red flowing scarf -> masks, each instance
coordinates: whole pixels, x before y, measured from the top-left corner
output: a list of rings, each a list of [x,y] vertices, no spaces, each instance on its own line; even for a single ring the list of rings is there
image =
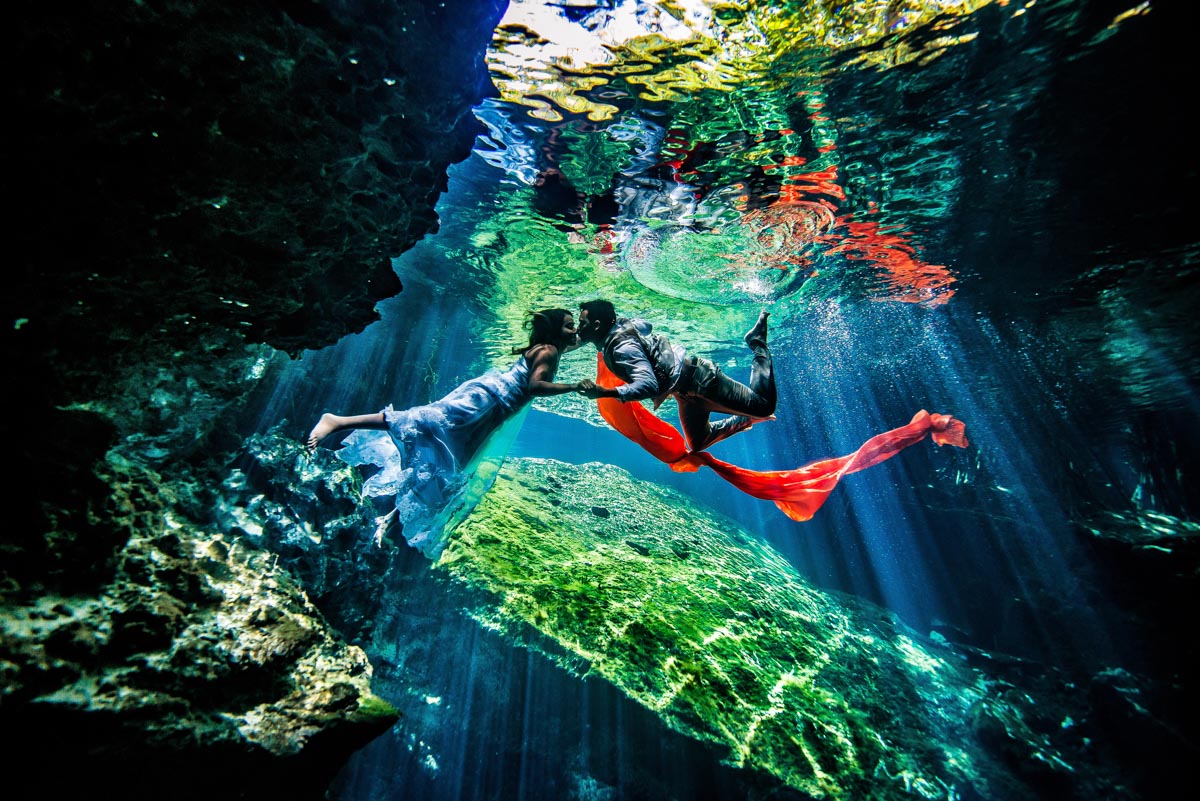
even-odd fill
[[[772,501],[791,519],[803,522],[811,519],[843,476],[875,465],[929,436],[938,445],[948,444],[966,448],[965,424],[949,415],[919,411],[908,424],[872,437],[851,454],[816,462],[793,470],[766,472],[748,470],[717,459],[706,452],[689,453],[684,439],[677,429],[637,402],[623,403],[616,399],[598,399],[599,414],[615,429],[678,472],[693,472],[706,465],[742,491],[754,497]],[[607,388],[614,388],[624,383],[605,366],[602,356],[598,354],[597,385]]]

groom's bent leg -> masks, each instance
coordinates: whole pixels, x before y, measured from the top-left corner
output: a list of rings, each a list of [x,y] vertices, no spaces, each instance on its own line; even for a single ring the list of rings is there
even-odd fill
[[[754,355],[751,367],[751,374],[749,387],[752,393],[762,399],[763,409],[769,409],[766,414],[757,416],[770,416],[774,411],[777,401],[777,393],[773,370],[773,362],[769,349],[764,345],[752,348]]]
[[[695,452],[702,450],[710,444],[710,428],[709,423],[710,411],[701,404],[688,402],[685,397],[677,396],[678,413],[682,429],[686,439],[689,450]]]
[[[747,386],[729,377],[718,370],[712,380],[700,394],[718,408],[732,414],[764,419],[773,416],[776,404],[776,394],[770,353],[764,350],[763,355],[756,354],[755,362],[752,368],[751,386]]]

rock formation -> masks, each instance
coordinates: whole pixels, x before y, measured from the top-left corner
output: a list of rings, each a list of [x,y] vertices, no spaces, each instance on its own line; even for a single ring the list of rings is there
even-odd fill
[[[0,708],[6,741],[22,743],[8,781],[41,796],[74,781],[124,797],[246,795],[271,787],[318,798],[344,756],[394,721],[396,712],[369,692],[370,668],[270,559],[214,528],[218,483],[238,445],[236,413],[270,359],[328,345],[375,320],[375,303],[402,290],[390,261],[438,225],[434,205],[445,187],[447,166],[466,157],[479,130],[470,109],[491,90],[482,58],[503,4],[498,0],[448,0],[444,3],[300,2],[220,4],[184,1],[29,7],[17,12],[6,105],[9,109],[12,282],[4,296],[3,356],[13,378],[3,430],[14,464],[12,519],[0,538],[0,669],[4,677]]]

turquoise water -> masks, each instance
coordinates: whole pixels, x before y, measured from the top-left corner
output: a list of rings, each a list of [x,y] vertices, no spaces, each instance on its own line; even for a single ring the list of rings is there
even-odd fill
[[[294,419],[297,432],[324,409],[354,414],[427,402],[488,367],[506,364],[524,311],[604,296],[745,380],[749,367],[740,337],[762,308],[772,310],[771,344],[781,392],[777,418],[712,449],[723,460],[758,470],[787,469],[845,453],[924,408],[963,419],[971,445],[961,450],[920,443],[890,461],[845,479],[813,519],[799,524],[706,471],[677,475],[608,428],[586,401],[574,396],[536,402],[510,455],[619,465],[640,480],[668,486],[763,538],[815,586],[879,603],[920,632],[1081,681],[1114,667],[1175,686],[1159,698],[1188,698],[1196,658],[1177,611],[1196,530],[1196,232],[1188,207],[1195,171],[1175,76],[1159,59],[1182,27],[1158,6],[1059,2],[952,4],[940,19],[897,5],[872,28],[840,6],[821,19],[766,6],[658,25],[666,41],[618,37],[635,19],[629,4],[565,7],[502,25],[489,58],[498,94],[475,110],[485,131],[470,158],[452,169],[438,231],[395,261],[405,291],[379,306],[382,320],[362,333],[288,364],[263,420]],[[337,788],[345,798],[767,798],[766,791],[596,678],[581,681],[452,612],[416,558],[404,570],[387,624],[395,652],[381,655],[386,685],[406,717],[348,767]],[[585,349],[565,357],[559,381],[591,376],[595,356]],[[557,45],[570,41],[575,61],[549,61]],[[546,27],[545,41],[529,35],[531,19]],[[434,649],[407,652],[411,639]]]

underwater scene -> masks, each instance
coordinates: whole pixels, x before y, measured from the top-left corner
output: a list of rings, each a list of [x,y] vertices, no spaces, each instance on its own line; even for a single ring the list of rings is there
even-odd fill
[[[410,109],[463,107],[420,137],[406,134],[306,176],[311,209],[327,205],[324,176],[338,176],[337,213],[376,221],[358,228],[312,215],[321,235],[271,248],[236,244],[212,325],[189,351],[183,326],[208,326],[204,310],[159,323],[150,300],[109,331],[132,349],[165,335],[161,368],[137,354],[104,362],[129,408],[155,409],[155,424],[79,392],[55,408],[104,416],[117,434],[72,422],[55,449],[104,440],[101,502],[132,542],[87,514],[45,513],[58,529],[75,526],[126,554],[79,571],[48,542],[45,559],[8,547],[2,651],[11,726],[65,729],[83,754],[118,731],[142,731],[158,755],[236,741],[290,760],[294,786],[271,773],[237,783],[215,768],[180,797],[276,797],[371,801],[1147,801],[1178,797],[1200,748],[1195,716],[1200,428],[1200,236],[1194,220],[1195,138],[1183,119],[1195,90],[1184,67],[1167,65],[1192,47],[1181,4],[1106,0],[663,0],[516,0],[492,4],[495,21],[468,3],[451,4],[479,27],[479,96],[437,58],[465,45],[430,34],[420,50],[431,90],[408,88]],[[258,265],[313,259],[337,251],[349,270],[324,281],[266,272],[292,317],[262,318],[247,286]],[[284,3],[279,37],[318,54],[303,25],[354,35],[335,4]],[[241,154],[237,167],[264,183],[283,164],[265,147]],[[428,156],[429,168],[395,170],[396,155],[458,138],[466,147]],[[347,715],[375,727],[339,751],[322,732]],[[164,212],[151,236],[200,237],[201,223]],[[205,136],[266,137],[269,124],[248,114]],[[333,81],[302,103],[351,119]],[[205,190],[203,215],[237,214],[238,195]],[[285,237],[276,220],[243,218],[237,236]],[[128,798],[153,797],[195,758],[162,760],[162,784]],[[413,209],[408,240],[388,239],[385,217]],[[137,589],[142,573],[210,599]],[[163,286],[203,285],[203,268],[171,270]],[[62,612],[90,591],[129,600]],[[292,98],[306,85],[302,58],[286,66]],[[433,186],[420,202],[389,193],[391,185]],[[364,252],[387,259],[379,271],[354,271]],[[15,331],[41,331],[37,314],[20,311]],[[63,710],[103,711],[83,728]],[[312,133],[286,126],[269,132],[286,142]],[[362,47],[338,69],[374,64]],[[113,280],[112,297],[145,285]],[[407,9],[380,30],[400,33]]]
[[[784,471],[847,454],[925,410],[964,422],[962,448],[922,441],[841,483],[798,520],[704,466],[680,472],[613,428],[579,392],[542,397],[495,435],[463,486],[426,507],[410,475],[371,479],[387,460],[358,450],[395,448],[381,432],[367,444],[318,454],[295,480],[342,488],[346,513],[365,478],[373,516],[416,502],[395,524],[321,578],[376,667],[374,687],[403,713],[397,726],[354,756],[333,786],[340,799],[1153,798],[1171,763],[1196,747],[1167,721],[1190,690],[1194,645],[1173,637],[1175,551],[1194,548],[1196,409],[1195,232],[1169,171],[1189,161],[1180,133],[1156,129],[1154,153],[1129,149],[1157,106],[1179,102],[1138,81],[1130,62],[1154,57],[1140,27],[1152,8],[1069,3],[548,3],[510,2],[486,56],[497,93],[473,111],[486,128],[438,204],[440,228],[394,262],[404,292],[380,304],[381,322],[283,368],[263,407],[263,425],[285,418],[292,437],[324,411],[357,414],[424,405],[490,368],[508,369],[527,312],[603,299],[746,384],[754,355],[741,338],[766,309],[778,402],[773,417],[710,447],[713,458],[755,471]],[[556,381],[595,379],[596,346],[563,353]],[[1115,708],[1160,703],[1159,733],[1135,733]],[[276,520],[284,553],[315,571],[310,547]],[[656,414],[678,426],[673,396]]]

